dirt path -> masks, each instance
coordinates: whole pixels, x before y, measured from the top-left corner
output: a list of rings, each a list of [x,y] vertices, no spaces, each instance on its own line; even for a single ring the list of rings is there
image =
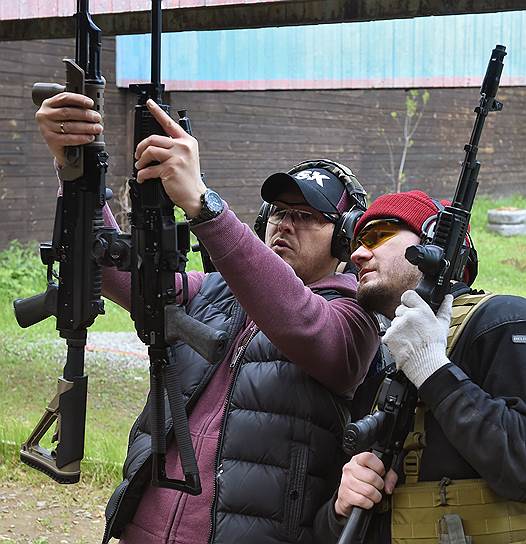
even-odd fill
[[[25,482],[23,475],[20,481],[5,482],[0,483],[0,544],[95,544],[101,541],[104,530],[104,508],[111,489],[103,490],[83,484],[77,484],[73,486],[61,486],[52,482],[36,483]]]

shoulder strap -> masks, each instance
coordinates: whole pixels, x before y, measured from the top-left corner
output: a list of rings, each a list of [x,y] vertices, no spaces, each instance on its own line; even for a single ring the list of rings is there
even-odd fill
[[[452,317],[447,342],[447,355],[449,356],[453,350],[466,325],[474,314],[476,309],[480,308],[480,306],[496,295],[489,293],[474,294],[468,293],[460,296],[454,299]]]
[[[404,460],[404,470],[407,483],[417,483],[420,470],[421,457],[426,444],[425,438],[424,419],[426,408],[423,404],[419,402],[415,412],[415,417],[412,430],[408,435],[404,444],[404,449],[406,453]],[[467,293],[461,295],[454,299],[452,317],[447,342],[447,355],[450,355],[468,322],[478,309],[487,301],[495,295],[493,294],[480,293],[478,294]]]

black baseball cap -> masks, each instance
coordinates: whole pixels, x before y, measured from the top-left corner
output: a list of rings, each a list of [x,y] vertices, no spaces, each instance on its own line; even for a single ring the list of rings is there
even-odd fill
[[[335,213],[339,214],[349,208],[349,200],[343,183],[339,178],[324,168],[307,168],[292,174],[281,172],[273,174],[266,179],[261,188],[261,195],[264,200],[269,203],[273,203],[281,193],[285,191],[292,185],[297,186],[300,190],[308,205],[321,212],[326,213]]]

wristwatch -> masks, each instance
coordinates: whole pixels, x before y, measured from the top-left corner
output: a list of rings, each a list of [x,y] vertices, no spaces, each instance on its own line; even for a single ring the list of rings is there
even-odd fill
[[[200,198],[202,206],[198,215],[189,220],[189,224],[191,227],[214,218],[218,216],[223,210],[223,202],[218,193],[210,189],[206,189],[206,191],[202,194]]]

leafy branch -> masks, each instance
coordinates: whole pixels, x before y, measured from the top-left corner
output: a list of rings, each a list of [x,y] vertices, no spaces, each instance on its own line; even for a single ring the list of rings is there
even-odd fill
[[[380,131],[386,143],[389,155],[389,170],[383,169],[385,173],[390,180],[394,191],[399,193],[406,179],[406,175],[404,171],[408,152],[414,143],[413,137],[423,116],[425,108],[428,102],[430,95],[427,90],[420,91],[416,89],[412,89],[407,92],[405,102],[405,111],[401,117],[396,111],[390,112],[390,117],[397,125],[401,133],[393,140],[387,137],[385,131],[382,127]],[[398,147],[400,150],[399,160],[397,153]]]

